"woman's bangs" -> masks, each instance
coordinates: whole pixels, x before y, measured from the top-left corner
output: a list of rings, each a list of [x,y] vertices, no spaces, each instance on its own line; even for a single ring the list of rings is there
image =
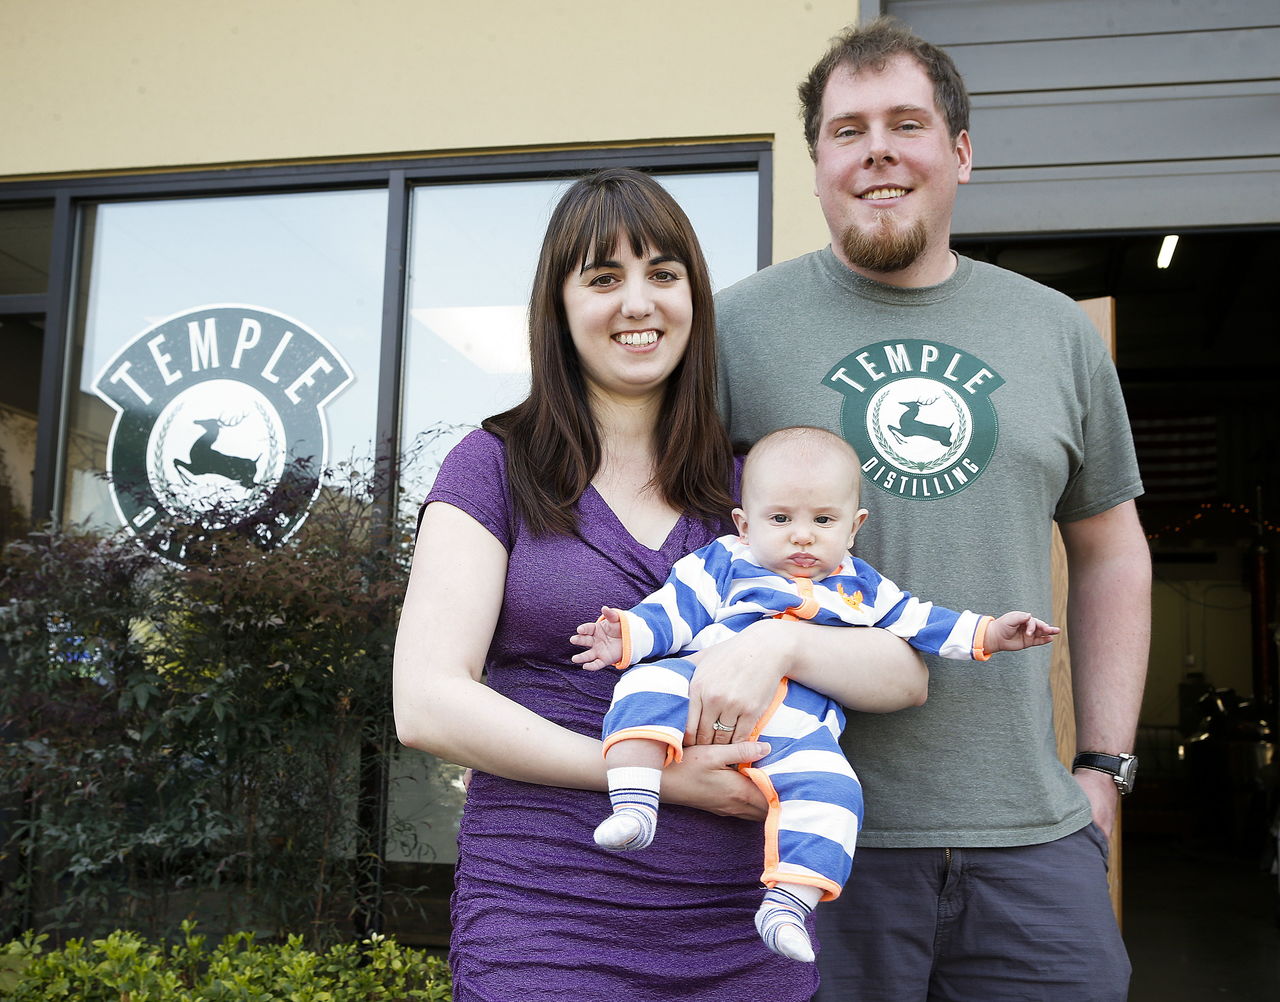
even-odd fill
[[[591,211],[577,243],[574,268],[581,268],[585,265],[612,259],[617,249],[618,233],[624,235],[633,254],[639,257],[647,253],[672,257],[686,264],[690,262],[684,234],[671,215],[669,208],[661,203],[647,199],[641,191],[599,191],[599,199]]]

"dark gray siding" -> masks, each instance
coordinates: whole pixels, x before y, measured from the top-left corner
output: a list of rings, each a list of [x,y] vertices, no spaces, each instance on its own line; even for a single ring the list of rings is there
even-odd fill
[[[922,36],[947,48],[964,75],[973,99],[974,177],[957,202],[955,234],[1086,231],[1280,223],[1280,0],[903,0],[878,5],[911,25]],[[878,6],[863,2],[864,13]]]

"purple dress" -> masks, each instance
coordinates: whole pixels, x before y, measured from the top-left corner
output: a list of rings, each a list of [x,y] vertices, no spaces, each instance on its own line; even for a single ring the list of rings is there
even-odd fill
[[[760,825],[664,804],[656,840],[646,851],[607,853],[592,842],[593,828],[611,811],[606,794],[517,783],[477,771],[469,790],[459,833],[451,949],[455,1002],[533,1002],[552,999],[585,1002],[695,1002],[714,999],[807,1002],[817,989],[816,967],[776,956],[762,946],[752,918],[761,900],[762,838]],[[571,662],[570,636],[578,624],[595,618],[602,603],[627,609],[660,586],[676,559],[709,542],[727,528],[682,516],[658,552],[637,543],[592,487],[579,501],[580,535],[536,538],[514,520],[507,491],[503,448],[498,438],[477,430],[447,455],[427,500],[452,503],[487,527],[510,553],[504,601],[486,663],[490,687],[573,731],[597,738],[619,672],[587,672]]]

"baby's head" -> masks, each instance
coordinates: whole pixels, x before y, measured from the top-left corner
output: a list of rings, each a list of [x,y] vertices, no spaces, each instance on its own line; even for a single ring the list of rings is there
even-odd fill
[[[857,454],[843,439],[823,429],[803,426],[780,429],[762,438],[749,452],[742,473],[742,506],[732,513],[740,535],[760,565],[783,576],[822,579],[834,571],[845,557],[868,513],[859,507],[861,470]]]

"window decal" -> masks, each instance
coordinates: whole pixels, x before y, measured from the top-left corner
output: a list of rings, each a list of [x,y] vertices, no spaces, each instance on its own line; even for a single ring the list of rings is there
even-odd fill
[[[183,311],[137,334],[110,360],[95,379],[93,390],[116,411],[107,450],[107,473],[113,504],[122,523],[144,544],[168,560],[182,565],[195,541],[215,544],[223,532],[251,533],[265,549],[281,544],[304,523],[328,462],[329,436],[324,407],[354,380],[349,366],[323,338],[299,321],[259,306],[220,304]]]

